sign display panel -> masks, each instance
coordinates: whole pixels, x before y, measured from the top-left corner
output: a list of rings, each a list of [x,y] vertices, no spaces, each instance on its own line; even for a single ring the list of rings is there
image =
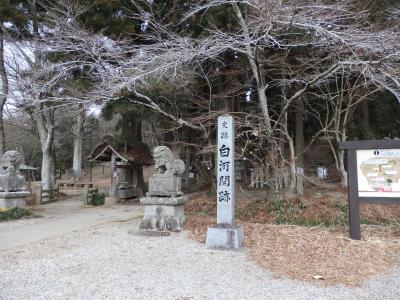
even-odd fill
[[[392,197],[400,198],[400,149],[370,149],[366,150],[356,150],[357,164],[358,197],[377,197],[381,198]]]

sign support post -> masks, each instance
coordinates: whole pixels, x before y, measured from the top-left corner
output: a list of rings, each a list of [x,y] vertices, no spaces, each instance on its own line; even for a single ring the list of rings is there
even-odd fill
[[[348,175],[348,188],[349,210],[349,219],[350,237],[356,240],[360,240],[361,237],[360,232],[360,221],[359,202],[357,184],[357,159],[355,150],[349,150],[347,155]]]
[[[207,232],[206,247],[211,248],[240,249],[243,239],[243,227],[240,225],[235,225],[235,159],[235,143],[234,118],[227,114],[218,117],[217,148],[217,159],[216,163],[217,169],[217,225],[209,227]]]

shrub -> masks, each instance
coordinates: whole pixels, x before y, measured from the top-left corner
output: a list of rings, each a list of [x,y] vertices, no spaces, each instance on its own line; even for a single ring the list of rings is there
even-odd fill
[[[14,207],[3,211],[0,211],[0,222],[2,221],[6,221],[17,220],[22,218],[31,217],[41,217],[32,213],[31,211],[25,208],[18,207]]]
[[[105,194],[103,193],[95,193],[94,195],[93,193],[91,204],[95,206],[97,206],[104,205],[105,201]]]

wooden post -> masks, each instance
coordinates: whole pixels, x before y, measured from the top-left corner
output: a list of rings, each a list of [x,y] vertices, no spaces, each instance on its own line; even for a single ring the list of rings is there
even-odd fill
[[[39,206],[40,206],[42,201],[41,202],[42,198],[42,188],[41,183],[38,187],[37,185],[36,192],[36,205]]]
[[[56,184],[56,200],[59,201],[59,184]]]
[[[115,187],[116,181],[114,176],[115,170],[115,166],[116,162],[115,161],[116,157],[114,152],[113,151],[111,158],[111,182],[110,193],[110,197],[111,197],[115,196],[116,192]]]
[[[92,181],[93,175],[92,170],[93,168],[91,164],[90,167],[89,173],[90,179],[90,181]]]
[[[357,162],[356,150],[350,149],[352,150],[348,150],[347,160],[348,168],[348,190],[349,212],[349,217],[350,237],[355,240],[361,240],[360,227],[360,214],[359,210],[360,204],[358,193]]]
[[[84,186],[83,197],[83,203],[84,205],[88,205],[89,190],[89,186],[87,185]]]

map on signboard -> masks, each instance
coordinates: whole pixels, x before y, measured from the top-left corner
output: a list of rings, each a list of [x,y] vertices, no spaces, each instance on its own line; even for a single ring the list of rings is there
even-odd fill
[[[371,150],[357,150],[358,187],[359,197],[400,197],[400,149],[373,149]]]

